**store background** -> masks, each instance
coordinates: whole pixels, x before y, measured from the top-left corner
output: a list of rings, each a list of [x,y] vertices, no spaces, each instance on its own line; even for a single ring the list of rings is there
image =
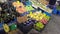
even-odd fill
[[[32,29],[28,34],[60,34],[60,16],[51,14],[52,16],[51,20],[49,22],[46,26],[44,30],[41,32],[35,31],[37,30]]]

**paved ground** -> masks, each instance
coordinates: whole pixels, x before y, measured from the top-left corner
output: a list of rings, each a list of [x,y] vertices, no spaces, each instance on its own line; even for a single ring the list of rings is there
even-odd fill
[[[39,32],[33,29],[28,33],[31,34],[60,34],[60,16],[52,15],[52,18],[51,19],[45,28],[42,32]]]

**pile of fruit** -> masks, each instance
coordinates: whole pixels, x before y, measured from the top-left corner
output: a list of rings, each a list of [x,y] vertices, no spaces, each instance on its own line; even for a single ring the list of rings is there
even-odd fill
[[[10,33],[12,34],[12,31],[16,31],[16,29],[17,29],[21,30],[24,34],[28,33],[31,29],[35,29],[35,30],[39,31],[43,30],[46,24],[47,24],[51,17],[50,13],[46,12],[48,11],[45,12],[44,10],[40,9],[38,9],[32,6],[32,2],[31,2],[28,0],[24,1],[20,0],[21,1],[16,1],[10,2],[0,3],[0,17],[1,15],[0,24],[0,32],[1,34],[5,33],[11,34]],[[3,33],[1,33],[1,32],[2,32]]]

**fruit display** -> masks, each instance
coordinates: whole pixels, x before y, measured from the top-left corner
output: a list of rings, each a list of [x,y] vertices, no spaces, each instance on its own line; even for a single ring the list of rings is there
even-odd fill
[[[43,10],[49,13],[52,13],[52,10],[50,8],[46,7],[47,6],[43,4],[36,0],[31,0],[33,8],[34,7],[36,6],[38,9],[38,7]],[[42,1],[43,0],[41,0],[41,1]]]
[[[33,0],[32,1],[29,1],[29,0],[16,0],[16,1],[13,1],[11,0],[12,2],[9,2],[9,1],[3,3],[0,3],[0,16],[1,16],[1,19],[0,19],[0,32],[3,31],[1,34],[3,34],[3,32],[7,34],[20,34],[16,32],[20,32],[20,31],[23,32],[24,34],[27,34],[31,29],[34,29],[38,31],[40,31],[43,30],[46,24],[48,24],[49,21],[51,17],[51,14],[50,13],[53,12],[50,9],[46,8],[43,4],[36,3],[36,1],[32,2]],[[39,9],[32,6],[33,4],[36,4],[36,6],[43,8],[43,9]],[[35,2],[35,3],[34,3]],[[19,31],[18,31],[19,30]]]

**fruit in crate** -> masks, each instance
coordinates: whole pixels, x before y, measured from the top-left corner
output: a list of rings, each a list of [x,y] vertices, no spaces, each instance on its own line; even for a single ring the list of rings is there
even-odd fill
[[[22,13],[26,12],[25,6],[23,5],[24,4],[18,1],[14,2],[12,4],[15,8],[16,6],[16,10],[18,13]]]

